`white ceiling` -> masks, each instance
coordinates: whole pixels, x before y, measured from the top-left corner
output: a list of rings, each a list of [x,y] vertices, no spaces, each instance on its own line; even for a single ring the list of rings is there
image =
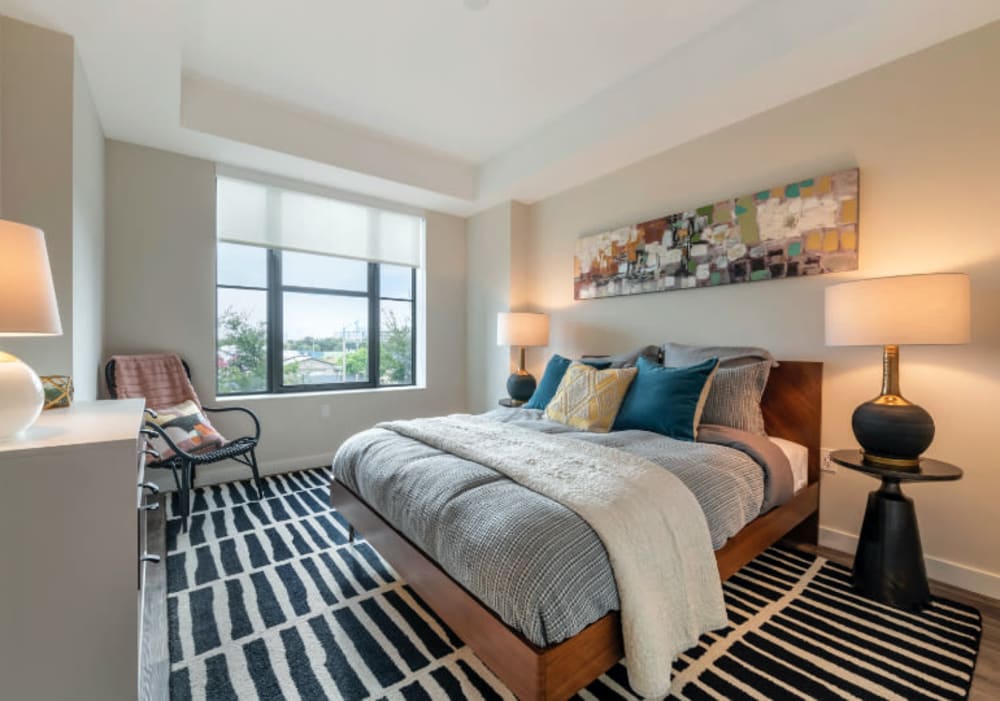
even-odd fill
[[[183,63],[188,71],[323,114],[328,114],[463,160],[482,162],[495,156],[532,131],[656,60],[676,45],[703,33],[751,0],[699,0],[691,3],[655,0],[496,0],[483,11],[464,10],[462,0],[328,0],[289,3],[290,11],[276,17],[270,2],[200,1],[184,20]]]
[[[461,0],[295,0],[280,3],[237,0],[0,0],[0,12],[73,35],[107,136],[464,215],[507,198],[536,200],[881,64],[1000,18],[1000,3],[995,0],[844,0],[818,2],[791,0],[494,0],[482,11],[469,11]]]

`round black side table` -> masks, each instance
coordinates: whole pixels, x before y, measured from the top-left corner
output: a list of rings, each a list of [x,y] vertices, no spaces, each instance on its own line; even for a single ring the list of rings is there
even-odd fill
[[[882,479],[880,489],[870,492],[854,561],[853,584],[855,590],[875,600],[905,609],[918,610],[929,603],[930,595],[913,500],[903,494],[900,483],[957,480],[964,474],[957,466],[931,459],[921,459],[919,468],[907,469],[890,468],[866,463],[858,450],[838,450],[831,453],[831,459],[839,465]]]

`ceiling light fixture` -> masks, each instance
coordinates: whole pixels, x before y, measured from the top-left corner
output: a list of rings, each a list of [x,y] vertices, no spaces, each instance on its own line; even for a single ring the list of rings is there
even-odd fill
[[[487,7],[489,3],[489,0],[464,0],[464,4],[466,8],[470,10],[477,11],[481,10]]]

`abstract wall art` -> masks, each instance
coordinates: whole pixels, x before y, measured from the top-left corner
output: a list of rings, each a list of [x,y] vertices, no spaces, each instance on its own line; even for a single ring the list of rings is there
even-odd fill
[[[589,299],[797,277],[853,270],[858,268],[859,170],[851,169],[759,191],[637,224],[587,236],[577,240],[574,264],[575,299]]]

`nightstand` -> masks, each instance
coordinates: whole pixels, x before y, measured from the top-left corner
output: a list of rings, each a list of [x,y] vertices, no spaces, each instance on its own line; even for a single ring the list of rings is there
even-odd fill
[[[868,501],[854,562],[853,585],[856,591],[881,602],[906,609],[917,610],[929,603],[930,597],[913,499],[902,494],[901,482],[927,482],[956,480],[962,477],[963,471],[956,466],[933,459],[921,459],[919,468],[907,469],[891,468],[866,463],[858,450],[840,450],[832,452],[831,459],[839,465],[882,479],[880,488],[869,493]]]
[[[510,408],[516,408],[521,406],[526,403],[526,402],[513,399],[509,397],[504,397],[506,398],[501,398],[498,402],[499,406]]]

